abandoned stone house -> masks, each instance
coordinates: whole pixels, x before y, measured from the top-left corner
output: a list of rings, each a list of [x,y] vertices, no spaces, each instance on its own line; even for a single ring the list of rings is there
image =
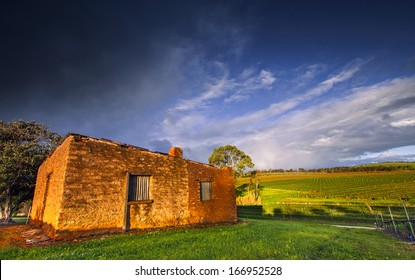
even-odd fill
[[[55,239],[70,239],[79,236],[107,232],[122,232],[132,229],[139,229],[205,223],[235,222],[237,218],[233,172],[231,168],[220,168],[184,159],[180,148],[173,147],[168,154],[150,151],[145,149],[104,139],[98,139],[77,134],[69,134],[39,168],[30,218],[32,224],[41,225],[49,236]]]

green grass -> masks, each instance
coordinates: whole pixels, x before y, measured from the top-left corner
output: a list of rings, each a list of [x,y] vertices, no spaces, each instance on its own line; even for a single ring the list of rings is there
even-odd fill
[[[27,220],[27,216],[13,216],[12,219],[14,222],[21,224],[25,224]]]
[[[379,231],[359,229],[338,228],[327,224],[321,224],[310,222],[294,222],[274,220],[248,220],[248,222],[235,225],[219,226],[203,229],[192,229],[171,231],[139,235],[120,235],[104,239],[86,241],[82,243],[25,249],[19,248],[9,248],[0,250],[0,259],[80,259],[84,260],[93,259],[115,259],[198,260],[272,259],[287,260],[303,260],[374,259],[378,260],[389,259],[415,259],[415,245],[403,242]]]

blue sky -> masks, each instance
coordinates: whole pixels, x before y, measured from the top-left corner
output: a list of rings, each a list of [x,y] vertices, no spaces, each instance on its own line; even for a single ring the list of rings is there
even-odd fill
[[[110,139],[165,152],[173,145],[182,147],[186,158],[205,163],[215,147],[230,144],[235,145],[250,155],[258,168],[310,168],[346,165],[380,161],[415,160],[415,1],[248,1],[65,1],[58,3],[51,1],[8,3],[1,10],[0,83],[0,120],[7,121],[22,119],[39,121],[62,135],[72,132]]]

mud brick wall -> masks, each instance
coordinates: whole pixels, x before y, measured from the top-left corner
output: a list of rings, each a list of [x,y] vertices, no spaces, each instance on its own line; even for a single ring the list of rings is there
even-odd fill
[[[126,147],[88,138],[82,138],[71,141],[65,186],[62,203],[62,210],[59,220],[60,232],[64,234],[69,231],[82,231],[87,232],[100,230],[113,231],[119,231],[123,229],[125,212],[127,209],[129,215],[128,228],[145,228],[169,226],[188,223],[187,203],[188,191],[186,162],[182,159],[162,154],[139,150],[133,147]],[[150,175],[150,203],[140,203],[132,202],[125,208],[127,192],[127,179],[129,173],[139,175]]]
[[[54,152],[54,153],[43,162],[38,171],[36,184],[32,206],[30,217],[31,223],[39,225],[43,225],[46,231],[50,236],[54,236],[55,232],[55,228],[59,227],[58,222],[58,214],[60,210],[64,185],[66,165],[68,159],[68,155],[70,140],[66,139]]]
[[[237,220],[236,207],[236,196],[234,184],[234,176],[231,168],[226,168],[219,169],[211,166],[189,161],[189,211],[191,214],[191,223],[206,223],[229,222],[234,222]],[[200,181],[212,181],[212,198],[209,200],[201,201],[200,196]]]
[[[204,164],[193,162],[182,158],[182,149],[174,148],[167,154],[150,152],[144,149],[114,142],[77,135],[68,135],[64,142],[42,165],[39,171],[31,221],[44,224],[50,236],[56,239],[70,239],[80,235],[88,235],[100,232],[119,232],[124,230],[182,225],[193,223],[236,221],[236,210],[233,174],[231,168],[220,169]],[[150,176],[149,200],[127,202],[129,174]],[[200,180],[212,180],[212,200],[200,202]]]
[[[59,220],[59,225],[55,238],[59,239],[65,237],[73,232],[84,232],[86,236],[90,231],[96,232],[100,230],[109,231],[115,231],[122,226],[123,209],[125,193],[126,171],[122,164],[120,167],[119,155],[122,151],[114,149],[116,146],[102,143],[82,137],[70,136],[70,142],[66,172],[65,184]]]
[[[148,152],[144,152],[138,155],[140,164],[138,166],[132,154],[133,159],[129,164],[128,170],[134,174],[146,174],[151,175],[150,182],[150,193],[149,197],[152,203],[140,203],[130,202],[129,209],[129,218],[130,224],[127,226],[132,229],[137,228],[145,228],[171,226],[188,224],[189,212],[187,211],[188,195],[188,178],[186,166],[186,161],[181,158],[160,154]]]

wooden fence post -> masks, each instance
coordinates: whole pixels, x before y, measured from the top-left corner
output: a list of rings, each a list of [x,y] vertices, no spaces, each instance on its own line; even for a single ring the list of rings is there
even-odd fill
[[[379,229],[380,227],[380,225],[379,220],[377,215],[375,215],[376,223],[376,229]]]
[[[26,225],[29,223],[30,219],[30,217],[32,206],[30,206],[28,213],[28,215],[26,219]]]
[[[402,199],[402,203],[407,217],[409,225],[410,225],[410,227],[412,234],[412,241],[415,237],[414,228],[413,229],[412,223],[411,221],[404,202]]]
[[[394,220],[393,217],[390,207],[389,205],[388,207],[390,214],[392,222],[394,228],[394,232],[397,233],[397,228]]]

